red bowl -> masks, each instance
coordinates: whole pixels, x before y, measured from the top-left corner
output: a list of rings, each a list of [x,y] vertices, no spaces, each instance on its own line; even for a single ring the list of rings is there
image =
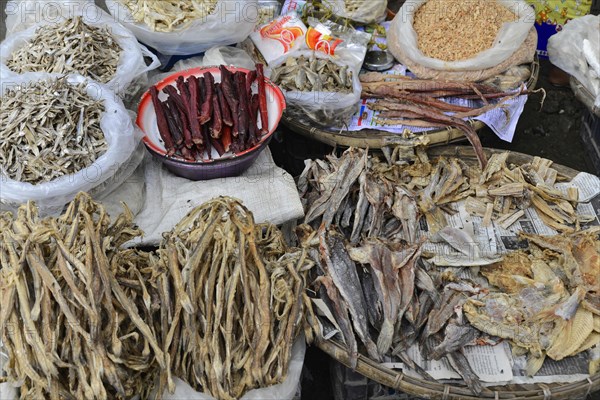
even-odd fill
[[[248,169],[268,144],[279,123],[286,106],[284,97],[280,89],[268,79],[265,78],[268,110],[268,132],[260,138],[259,143],[255,146],[238,153],[227,152],[221,156],[213,152],[213,160],[205,159],[198,161],[189,161],[177,156],[168,156],[163,142],[160,136],[156,120],[156,116],[149,91],[144,94],[138,107],[137,124],[144,133],[143,142],[150,153],[156,158],[163,162],[170,171],[179,176],[194,180],[202,180],[236,176]],[[212,73],[216,82],[220,82],[221,74],[218,67],[199,67],[174,73],[156,84],[161,101],[168,97],[162,91],[167,85],[176,86],[176,81],[181,75],[185,79],[192,75],[200,77],[206,72]],[[246,73],[250,71],[243,68],[227,67],[229,71],[234,72],[241,71]]]

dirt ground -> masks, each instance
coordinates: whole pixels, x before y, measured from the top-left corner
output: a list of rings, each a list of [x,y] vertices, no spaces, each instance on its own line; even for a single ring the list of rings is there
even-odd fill
[[[512,143],[502,141],[488,128],[481,130],[480,136],[484,146],[515,151],[546,158],[579,171],[593,172],[592,166],[581,138],[580,133],[582,126],[582,117],[586,109],[575,97],[570,87],[564,88],[558,88],[548,82],[547,74],[551,64],[546,60],[540,60],[541,67],[537,87],[546,90],[546,98],[541,108],[542,94],[531,95],[519,120],[514,139]]]

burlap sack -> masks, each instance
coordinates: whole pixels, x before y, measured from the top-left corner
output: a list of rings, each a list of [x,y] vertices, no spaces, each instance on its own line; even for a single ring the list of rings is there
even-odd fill
[[[523,45],[510,57],[495,67],[481,70],[465,71],[449,71],[430,69],[417,64],[407,57],[402,48],[398,44],[399,42],[394,29],[388,32],[388,48],[397,60],[404,65],[419,78],[424,79],[457,80],[455,81],[475,82],[487,79],[500,74],[514,66],[533,62],[537,47],[537,30],[533,27]]]

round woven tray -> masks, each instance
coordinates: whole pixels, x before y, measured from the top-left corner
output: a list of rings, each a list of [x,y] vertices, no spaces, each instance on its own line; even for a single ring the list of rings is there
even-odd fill
[[[294,132],[326,144],[331,146],[354,147],[376,149],[392,145],[400,145],[408,143],[400,135],[380,130],[369,129],[365,129],[358,131],[348,131],[346,130],[334,131],[321,127],[317,126],[308,119],[300,119],[288,115],[284,113],[281,120],[283,125]],[[430,146],[447,144],[459,141],[465,140],[464,133],[460,130],[452,128],[433,130],[416,134],[417,136],[424,135],[428,136]],[[533,90],[537,84],[539,73],[539,59],[536,57],[531,65],[531,75],[526,84],[529,90]],[[479,121],[471,121],[471,125],[477,130],[482,129],[485,125]]]
[[[600,373],[595,375],[584,381],[574,383],[560,384],[510,385],[506,386],[490,387],[480,395],[476,396],[465,386],[451,385],[429,381],[407,376],[400,372],[385,367],[360,354],[355,371],[360,374],[380,384],[411,395],[431,399],[461,399],[468,400],[491,399],[534,400],[567,399],[573,400],[583,398],[593,393],[600,390]],[[428,149],[429,156],[457,157],[469,164],[475,165],[478,161],[471,147],[465,146],[441,146]],[[334,359],[350,368],[351,363],[344,346],[335,340],[319,341],[317,346]],[[516,164],[523,164],[531,161],[533,157],[522,153],[510,152],[508,162]],[[571,179],[579,172],[561,165],[553,164],[552,168],[556,169],[560,177]],[[484,149],[487,155],[504,152],[504,150]]]
[[[580,101],[594,114],[600,118],[600,108],[594,106],[595,99],[592,93],[579,81],[575,77],[571,76],[570,79],[570,85],[573,91],[576,98]]]

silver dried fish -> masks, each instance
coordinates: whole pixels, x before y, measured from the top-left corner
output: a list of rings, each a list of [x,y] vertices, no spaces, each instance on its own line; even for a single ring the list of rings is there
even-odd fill
[[[108,28],[92,26],[85,23],[79,15],[56,25],[45,25],[38,28],[35,34],[26,44],[14,51],[7,63],[8,68],[17,73],[33,72],[66,73],[77,73],[102,83],[106,83],[112,80],[116,73],[122,49],[115,40]]]
[[[105,109],[102,101],[94,100],[87,94],[85,84],[72,85],[64,78],[40,81],[7,90],[0,100],[0,174],[17,181],[35,184],[51,181],[62,176],[75,173],[91,165],[108,150],[108,145],[100,126],[100,121]]]

